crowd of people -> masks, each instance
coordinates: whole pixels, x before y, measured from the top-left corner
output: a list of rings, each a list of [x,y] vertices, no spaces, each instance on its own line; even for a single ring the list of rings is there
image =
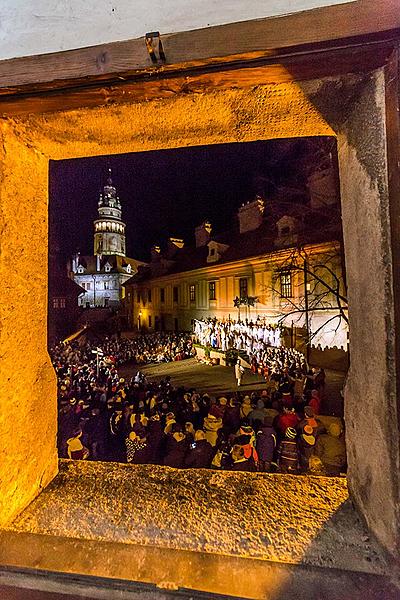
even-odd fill
[[[130,340],[106,340],[99,347],[105,355],[98,366],[93,344],[64,344],[53,349],[52,356],[59,383],[59,417],[58,444],[60,456],[83,460],[108,460],[138,464],[158,464],[179,468],[207,468],[248,471],[339,474],[345,469],[346,457],[342,424],[337,419],[326,426],[319,417],[324,381],[323,370],[309,370],[288,349],[274,348],[274,364],[261,391],[248,395],[237,392],[216,398],[196,390],[175,387],[168,376],[159,382],[148,382],[140,370],[128,381],[118,375],[118,367],[124,362],[133,360],[139,365],[149,361],[176,360],[193,355],[192,340],[188,334],[153,334]]]

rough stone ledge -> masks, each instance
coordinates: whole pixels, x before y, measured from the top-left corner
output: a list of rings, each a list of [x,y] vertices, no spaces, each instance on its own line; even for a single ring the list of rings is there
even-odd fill
[[[225,472],[209,470],[182,470],[150,465],[139,466],[114,463],[85,462],[62,460],[60,464],[60,472],[54,480],[8,528],[12,531],[127,544],[143,545],[260,559],[276,562],[351,570],[368,573],[383,574],[388,570],[381,549],[370,537],[349,501],[346,480],[342,478]]]

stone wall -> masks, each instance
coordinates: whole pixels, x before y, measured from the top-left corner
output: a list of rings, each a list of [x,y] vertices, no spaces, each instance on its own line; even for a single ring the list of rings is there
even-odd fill
[[[55,376],[47,351],[47,250],[48,160],[16,136],[8,125],[3,123],[1,129],[0,195],[1,229],[0,275],[2,283],[0,290],[0,437],[2,441],[0,449],[0,525],[5,523],[26,505],[50,481],[57,471],[56,431],[57,425]]]
[[[398,401],[396,394],[396,369],[394,349],[395,342],[392,258],[389,211],[389,197],[386,154],[385,107],[385,85],[383,72],[378,71],[366,82],[345,121],[339,128],[338,143],[346,267],[348,287],[350,338],[350,369],[345,390],[345,413],[349,487],[353,498],[374,533],[392,553],[396,553],[400,543],[400,526]]]
[[[0,437],[6,440],[1,449],[1,498],[3,502],[0,519],[3,523],[26,505],[56,471],[56,400],[54,376],[46,353],[47,158],[59,159],[205,144],[247,141],[282,137],[338,134],[346,257],[350,306],[351,369],[345,401],[350,488],[352,496],[372,530],[389,551],[394,552],[399,541],[399,444],[394,347],[393,279],[386,167],[384,92],[383,73],[378,73],[371,78],[358,76],[309,82],[259,86],[247,89],[214,90],[207,93],[177,95],[168,99],[36,115],[4,123],[1,167],[2,240],[3,250],[0,263],[3,285],[0,309],[2,318],[1,349],[5,354],[1,364],[2,410],[0,420]]]

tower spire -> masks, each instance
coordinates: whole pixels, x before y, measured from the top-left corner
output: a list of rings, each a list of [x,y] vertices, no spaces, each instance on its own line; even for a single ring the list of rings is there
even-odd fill
[[[98,255],[101,254],[106,255],[117,254],[125,257],[125,224],[121,218],[121,206],[117,191],[112,180],[112,173],[111,168],[108,168],[108,177],[102,191],[99,196],[98,209],[98,217],[94,222],[94,254]]]

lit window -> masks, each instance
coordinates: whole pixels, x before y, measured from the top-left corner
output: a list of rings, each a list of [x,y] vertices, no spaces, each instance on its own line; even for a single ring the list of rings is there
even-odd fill
[[[281,293],[282,297],[286,298],[290,298],[293,296],[292,289],[292,275],[290,271],[282,271],[280,274]]]
[[[86,288],[84,289],[89,290],[91,289],[91,283],[89,282],[87,283],[86,284]]]
[[[239,292],[240,298],[243,298],[248,296],[248,279],[246,278],[240,278],[239,283]]]
[[[195,284],[191,284],[189,287],[189,294],[190,302],[195,302],[196,300],[196,291]]]
[[[152,318],[149,314],[148,321],[148,325],[150,329],[152,326]]]
[[[215,281],[211,281],[210,283],[209,281],[209,300],[216,300],[216,283]]]
[[[66,302],[65,298],[53,298],[53,308],[56,309],[60,309],[58,308],[64,309],[66,306]]]
[[[107,282],[104,282],[104,288],[105,290],[109,289],[109,282],[105,281]]]

